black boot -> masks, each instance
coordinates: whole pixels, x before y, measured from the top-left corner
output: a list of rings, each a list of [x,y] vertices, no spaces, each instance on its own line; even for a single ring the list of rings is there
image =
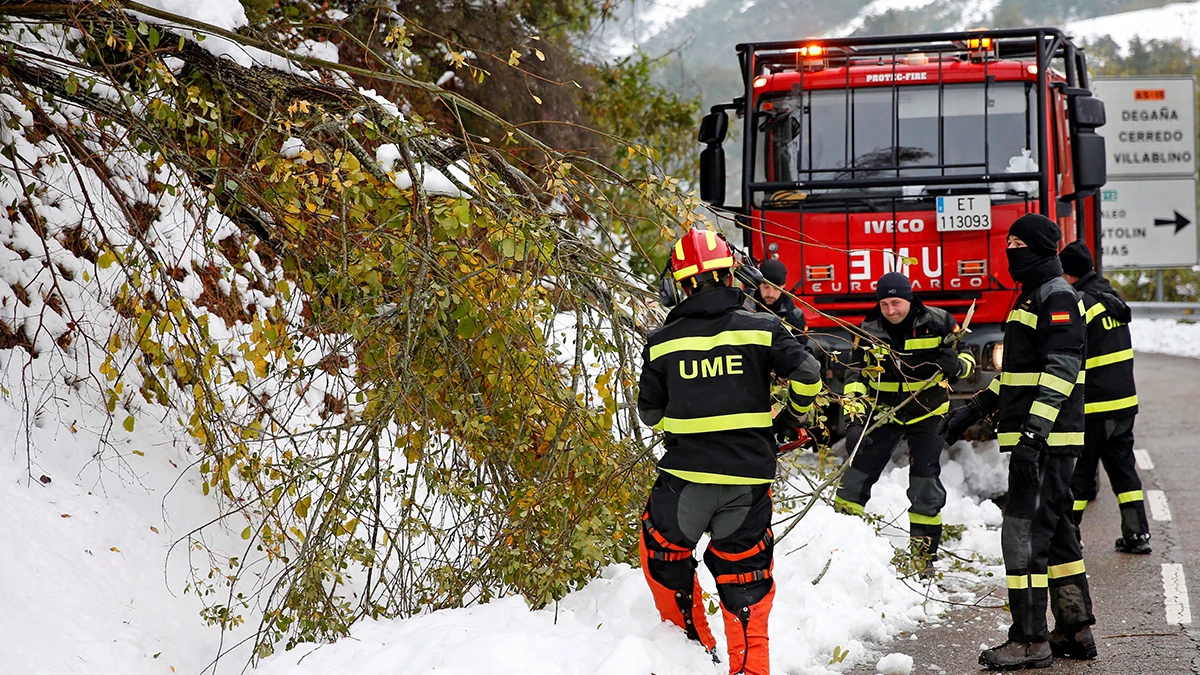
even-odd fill
[[[1054,657],[1049,642],[1037,642],[1029,643],[1010,640],[1002,645],[984,651],[980,654],[979,663],[989,670],[1014,670],[1026,668],[1046,668],[1052,666]]]
[[[1115,543],[1115,549],[1119,552],[1144,555],[1152,552],[1150,545],[1150,533],[1139,533],[1141,534],[1128,535],[1117,539]]]
[[[1090,660],[1096,657],[1098,653],[1093,633],[1090,627],[1084,627],[1070,636],[1056,630],[1051,632],[1049,641],[1051,650],[1055,657],[1062,658],[1084,660]]]

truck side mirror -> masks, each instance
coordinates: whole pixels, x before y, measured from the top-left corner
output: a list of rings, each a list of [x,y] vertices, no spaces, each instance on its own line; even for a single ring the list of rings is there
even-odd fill
[[[1074,122],[1078,127],[1093,130],[1106,124],[1105,107],[1103,101],[1091,96],[1078,96],[1071,99],[1071,112]]]
[[[724,206],[726,188],[725,181],[725,159],[723,146],[716,144],[710,144],[700,153],[700,193],[702,201],[716,207]]]
[[[1074,167],[1075,171],[1074,182],[1077,194],[1087,191],[1093,191],[1105,185],[1107,179],[1106,168],[1106,152],[1105,139],[1090,129],[1080,128],[1078,135],[1073,144],[1074,154]]]
[[[698,138],[699,142],[706,145],[719,145],[725,140],[728,130],[728,119],[727,114],[723,111],[708,113],[702,118]]]

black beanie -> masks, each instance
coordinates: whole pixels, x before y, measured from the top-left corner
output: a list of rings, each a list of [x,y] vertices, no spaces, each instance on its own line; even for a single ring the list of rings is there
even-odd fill
[[[781,261],[774,259],[768,259],[762,263],[759,267],[765,280],[770,282],[780,287],[785,287],[787,276],[787,268]]]
[[[1046,258],[1054,257],[1058,249],[1058,243],[1061,238],[1060,228],[1051,220],[1039,214],[1029,213],[1016,220],[1010,228],[1008,234],[1018,238],[1041,257]]]
[[[881,277],[877,282],[876,295],[878,301],[890,297],[896,297],[911,301],[913,300],[913,294],[910,280],[904,275],[898,272],[889,272]]]
[[[1082,277],[1094,269],[1094,262],[1092,254],[1083,242],[1077,240],[1067,245],[1059,254],[1064,273],[1076,277]]]

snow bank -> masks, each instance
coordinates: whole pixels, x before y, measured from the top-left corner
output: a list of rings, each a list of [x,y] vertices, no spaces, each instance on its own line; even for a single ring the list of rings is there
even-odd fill
[[[1132,37],[1139,37],[1142,41],[1157,40],[1180,40],[1193,45],[1200,45],[1200,2],[1187,2],[1116,14],[1073,22],[1067,25],[1066,32],[1079,40],[1094,40],[1109,35],[1126,52]]]
[[[1200,323],[1178,321],[1167,319],[1135,319],[1130,324],[1133,345],[1135,352],[1141,352],[1200,358]]]
[[[448,675],[620,675],[651,672],[664,675],[724,672],[677,628],[659,621],[641,571],[621,564],[606,568],[600,578],[554,605],[535,612],[515,597],[472,608],[442,611],[402,620],[362,622],[355,627],[350,637],[329,645],[303,645],[267,659],[257,671],[261,675],[383,675],[436,672]],[[945,570],[942,585],[930,587],[898,579],[892,561],[895,545],[907,545],[907,471],[902,454],[877,486],[867,511],[886,522],[883,538],[863,519],[836,513],[821,502],[776,547],[775,578],[778,588],[771,617],[772,667],[778,671],[825,675],[877,658],[876,646],[937,616],[943,606],[938,600],[970,598],[983,577]],[[943,514],[947,524],[964,526],[964,535],[945,544],[958,557],[982,559],[981,571],[1000,575],[999,510],[991,501],[978,501],[964,492],[968,484],[965,466],[947,457],[943,461],[943,476],[950,496]],[[893,653],[876,662],[881,673],[911,673],[912,659]],[[709,618],[724,659],[724,630],[719,613]],[[701,564],[700,581],[715,603],[715,583]],[[850,652],[843,664],[829,665],[834,648]],[[985,465],[1004,472],[1004,465],[981,461],[969,472],[982,475]],[[966,459],[970,446],[957,450]],[[984,457],[994,449],[981,445]]]

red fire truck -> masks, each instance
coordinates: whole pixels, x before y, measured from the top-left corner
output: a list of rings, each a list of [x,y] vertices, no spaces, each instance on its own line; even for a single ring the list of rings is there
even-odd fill
[[[875,303],[874,283],[884,272],[905,272],[924,302],[950,311],[961,323],[973,302],[977,306],[965,342],[973,351],[981,368],[960,390],[974,391],[985,385],[1002,361],[1001,326],[1019,291],[1006,270],[1006,231],[1023,213],[1038,212],[1058,221],[1066,243],[1081,237],[1098,253],[1100,211],[1097,191],[1106,179],[1104,140],[1094,131],[1105,123],[1104,104],[1089,93],[1084,52],[1057,28],[1033,28],[940,34],[848,38],[741,44],[737,47],[745,94],[728,104],[714,106],[701,123],[701,196],[707,203],[733,213],[755,260],[780,259],[788,268],[787,288],[801,299],[813,339],[823,348],[832,377],[841,375],[829,352],[849,348],[840,321],[856,325]],[[725,208],[725,160],[722,145],[728,131],[728,110],[742,120],[741,204]]]

